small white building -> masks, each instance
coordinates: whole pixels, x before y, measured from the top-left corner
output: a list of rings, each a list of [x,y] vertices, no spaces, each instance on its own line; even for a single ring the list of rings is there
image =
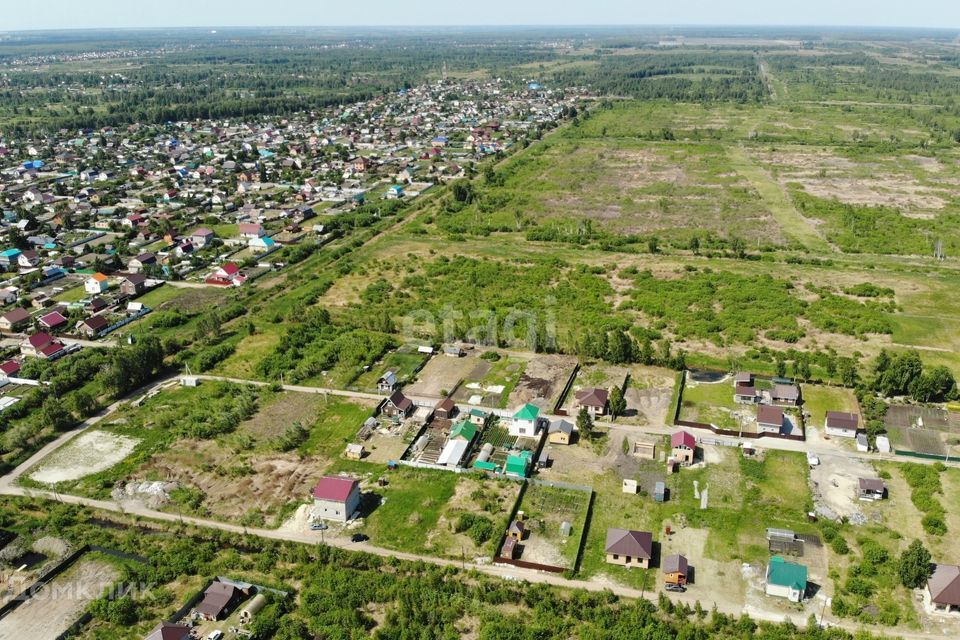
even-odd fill
[[[532,404],[528,403],[518,409],[513,415],[508,427],[509,435],[517,437],[533,437],[536,435],[540,411],[538,407]]]
[[[833,411],[826,411],[825,432],[828,436],[855,438],[859,427],[859,417],[853,413]]]

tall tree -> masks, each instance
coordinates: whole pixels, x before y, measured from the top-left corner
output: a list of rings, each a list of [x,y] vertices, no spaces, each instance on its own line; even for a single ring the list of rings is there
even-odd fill
[[[898,563],[898,571],[902,584],[908,588],[919,588],[925,585],[931,574],[931,556],[920,540],[914,539],[901,556]]]
[[[581,439],[588,439],[591,437],[593,428],[593,421],[591,415],[586,407],[581,407],[577,417],[576,424]]]

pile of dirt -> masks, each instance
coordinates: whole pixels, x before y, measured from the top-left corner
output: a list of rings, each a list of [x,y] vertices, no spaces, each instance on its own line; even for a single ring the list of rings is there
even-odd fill
[[[178,482],[148,481],[143,482],[132,481],[124,483],[120,483],[111,491],[111,497],[117,502],[122,502],[126,500],[138,500],[151,509],[158,509],[169,502],[170,492],[180,486]]]

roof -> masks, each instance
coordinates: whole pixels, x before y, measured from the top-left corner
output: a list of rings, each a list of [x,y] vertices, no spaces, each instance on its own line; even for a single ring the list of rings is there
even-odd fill
[[[474,408],[469,411],[469,415],[479,417],[486,417],[486,413],[482,410],[477,408]]]
[[[652,533],[639,531],[614,528],[609,528],[607,532],[605,552],[609,554],[622,555],[637,558],[652,558]]]
[[[38,351],[43,357],[49,358],[63,351],[63,346],[61,343],[54,341],[49,344],[43,348]]]
[[[234,275],[240,272],[239,268],[236,264],[231,262],[227,262],[220,266],[219,270],[228,275]]]
[[[858,478],[858,484],[860,492],[873,492],[882,493],[886,490],[886,486],[882,480],[874,478]]]
[[[30,313],[25,309],[18,307],[2,315],[2,317],[12,324],[23,322],[30,319]]]
[[[450,438],[461,437],[470,442],[475,436],[477,432],[477,426],[469,421],[463,420],[454,425],[450,433]]]
[[[692,449],[696,448],[696,438],[690,433],[683,431],[678,431],[671,435],[671,447],[684,447]]]
[[[799,397],[799,390],[797,386],[792,384],[776,384],[771,393],[772,398],[778,398],[790,400],[797,400]]]
[[[688,570],[688,561],[683,555],[675,554],[666,557],[662,563],[663,572],[669,574],[674,573],[687,574]]]
[[[956,606],[960,606],[960,567],[953,565],[937,564],[933,573],[929,579],[927,585],[933,602],[937,604]]]
[[[737,372],[734,377],[735,382],[739,385],[740,383],[748,384],[752,383],[753,378],[753,374],[749,372]]]
[[[161,622],[146,636],[145,640],[184,640],[190,637],[191,627],[179,623]]]
[[[442,465],[458,465],[461,461],[469,445],[469,441],[465,440],[449,440],[446,444],[439,456],[437,460],[437,464]]]
[[[142,284],[146,281],[147,277],[143,274],[130,274],[125,277],[126,281],[134,285]]]
[[[102,316],[98,315],[94,315],[90,317],[83,320],[82,323],[87,327],[93,330],[99,330],[104,328],[108,326],[108,320]]]
[[[609,392],[603,389],[595,388],[579,390],[575,396],[578,403],[582,405],[597,407],[605,407],[609,397]]]
[[[846,412],[828,411],[826,414],[826,427],[845,429],[854,429],[858,428],[859,418],[856,414]]]
[[[197,228],[191,235],[195,237],[198,236],[205,236],[214,235],[214,232],[212,230],[205,228]]]
[[[523,521],[517,520],[513,520],[509,526],[508,531],[511,533],[523,533],[525,530],[525,525]]]
[[[19,372],[21,368],[20,363],[13,360],[9,360],[0,364],[0,373],[8,376],[13,375]]]
[[[390,396],[389,401],[400,410],[406,410],[413,405],[410,399],[403,395],[401,391],[397,390]]]
[[[548,433],[564,433],[568,435],[572,434],[573,430],[573,424],[563,419],[558,419],[550,422],[548,429]]]
[[[757,410],[757,422],[763,424],[783,426],[784,411],[780,408],[769,405],[760,405]]]
[[[324,476],[319,482],[313,490],[313,495],[316,499],[333,501],[338,502],[346,502],[353,490],[360,485],[356,479],[343,477],[331,476]]]
[[[202,614],[212,618],[219,617],[234,596],[236,590],[235,586],[223,582],[215,581],[205,590],[203,600],[197,605],[196,610]]]
[[[57,326],[67,322],[67,318],[62,315],[59,311],[54,311],[40,317],[39,321],[43,324],[49,327]]]
[[[757,389],[749,384],[737,384],[735,391],[735,395],[746,396],[757,396]]]
[[[516,475],[525,476],[527,472],[530,461],[531,455],[529,451],[523,451],[518,454],[514,454],[508,455],[504,468],[505,473],[511,473]]]
[[[527,403],[515,412],[512,419],[519,420],[535,421],[539,417],[540,409],[533,404]]]
[[[108,280],[107,276],[99,272],[97,272],[90,276],[91,278],[92,279],[98,282],[104,282]]]
[[[451,412],[455,407],[455,403],[452,398],[448,396],[439,401],[435,406],[435,411],[442,410],[442,411]]]
[[[768,567],[767,578],[767,582],[771,584],[788,587],[805,592],[807,583],[807,568],[803,565],[787,561],[778,555],[772,558]]]
[[[53,340],[52,336],[45,332],[38,332],[28,337],[27,341],[32,347],[36,349],[44,347],[50,344]]]

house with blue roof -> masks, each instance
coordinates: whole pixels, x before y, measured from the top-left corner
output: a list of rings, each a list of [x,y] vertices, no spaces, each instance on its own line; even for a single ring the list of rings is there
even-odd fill
[[[261,237],[251,238],[248,242],[248,246],[252,253],[262,253],[270,251],[276,248],[276,241],[266,235]]]
[[[18,249],[14,248],[10,248],[2,251],[0,251],[0,267],[6,270],[16,269],[18,260],[22,252]]]

